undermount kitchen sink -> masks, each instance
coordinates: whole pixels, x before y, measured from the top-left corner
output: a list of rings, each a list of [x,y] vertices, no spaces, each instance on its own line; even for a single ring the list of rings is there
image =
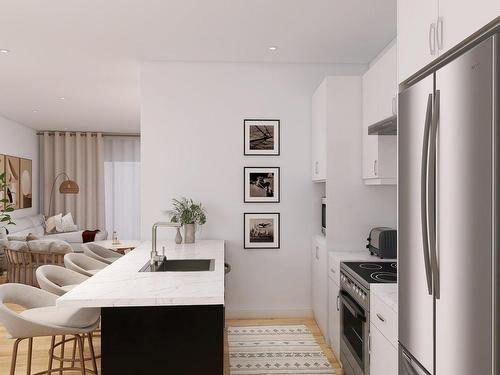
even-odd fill
[[[143,268],[141,268],[140,272],[193,272],[214,271],[214,259],[167,259],[156,265],[152,265],[148,262]]]

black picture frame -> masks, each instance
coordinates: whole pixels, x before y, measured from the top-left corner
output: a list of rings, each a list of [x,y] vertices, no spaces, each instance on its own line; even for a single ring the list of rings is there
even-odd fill
[[[244,156],[279,156],[280,154],[281,140],[280,119],[244,119]],[[251,142],[251,127],[254,126],[258,127],[259,123],[262,126],[273,126],[273,149],[268,150],[264,149],[252,149]],[[266,136],[270,137],[270,134],[265,134],[266,130],[261,130],[264,137],[260,140],[266,142]]]
[[[244,203],[280,203],[281,191],[281,171],[280,167],[244,167],[243,178],[243,187]],[[250,173],[274,173],[273,185],[273,197],[250,197],[251,186]],[[262,189],[266,188],[262,185]]]
[[[258,250],[267,249],[267,250],[271,249],[275,250],[280,249],[281,245],[281,218],[279,212],[245,212],[243,217],[244,233],[243,243],[244,245],[244,249]],[[254,220],[259,220],[259,218],[264,221],[274,219],[273,232],[273,241],[264,242],[266,241],[254,242],[254,246],[250,246],[252,242],[249,230],[250,230],[249,225],[251,219],[252,221],[252,215]],[[261,228],[265,231],[265,226]],[[267,235],[264,231],[263,236]]]

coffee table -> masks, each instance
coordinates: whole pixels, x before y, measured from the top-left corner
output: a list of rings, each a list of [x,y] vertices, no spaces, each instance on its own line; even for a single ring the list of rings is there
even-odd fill
[[[105,240],[101,241],[95,241],[96,244],[108,249],[115,251],[119,253],[124,254],[132,250],[140,245],[141,243],[140,241],[132,240],[119,240],[119,244],[113,244],[113,240]]]

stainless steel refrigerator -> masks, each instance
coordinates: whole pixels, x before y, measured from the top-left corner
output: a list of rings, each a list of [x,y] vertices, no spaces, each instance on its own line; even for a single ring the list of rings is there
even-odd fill
[[[399,96],[398,159],[398,214],[399,362],[399,375],[500,375],[499,314],[499,264],[500,198],[500,35],[497,28],[456,48],[432,67],[401,87]]]

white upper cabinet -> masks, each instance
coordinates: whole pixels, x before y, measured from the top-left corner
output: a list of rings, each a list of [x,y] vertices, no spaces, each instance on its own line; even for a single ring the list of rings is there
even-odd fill
[[[467,1],[445,0],[439,0],[439,17],[437,25],[437,36],[439,53],[442,54],[468,37],[485,25],[500,15],[500,0],[485,0]]]
[[[325,80],[317,89],[312,98],[312,181],[326,181],[326,162],[327,158],[326,154],[327,130],[327,85]]]
[[[363,144],[362,153],[362,175],[366,184],[396,184],[396,162],[397,158],[396,147],[397,141],[395,136],[368,135],[368,127],[391,116],[396,114],[397,80],[397,48],[395,44],[380,55],[364,75],[362,81],[362,140]]]
[[[403,81],[413,74],[456,45],[500,15],[500,0],[492,0],[460,1],[452,0],[398,0],[398,78],[399,82]]]
[[[404,80],[432,61],[437,55],[437,48],[435,36],[438,7],[438,0],[398,0],[398,11],[397,30],[398,38],[399,82]]]

